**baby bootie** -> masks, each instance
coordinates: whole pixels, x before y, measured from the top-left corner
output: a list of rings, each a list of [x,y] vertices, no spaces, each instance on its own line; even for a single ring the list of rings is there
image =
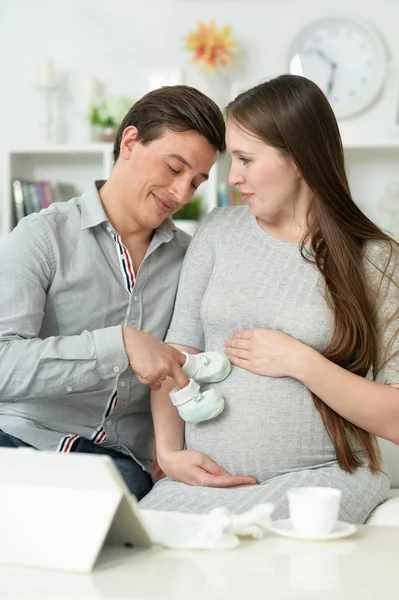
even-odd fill
[[[219,382],[223,380],[229,375],[231,368],[231,364],[226,355],[218,352],[211,351],[197,354],[182,353],[186,355],[186,361],[182,368],[185,374],[189,377],[200,383],[206,383]]]
[[[211,419],[219,415],[224,410],[224,400],[221,394],[212,389],[202,392],[200,390],[200,386],[191,378],[189,384],[183,388],[176,387],[171,390],[169,394],[171,401],[177,408],[180,415],[186,422],[195,424],[207,420]]]

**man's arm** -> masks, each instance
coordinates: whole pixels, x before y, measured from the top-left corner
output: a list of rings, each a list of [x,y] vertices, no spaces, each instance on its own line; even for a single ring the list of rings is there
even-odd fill
[[[100,380],[115,377],[126,369],[130,363],[137,372],[143,383],[153,384],[156,390],[161,386],[157,378],[164,378],[169,372],[182,386],[188,380],[178,367],[185,357],[162,342],[143,332],[128,328],[125,337],[121,325],[90,331],[84,331],[79,335],[48,337],[44,339],[39,338],[43,319],[48,289],[52,282],[56,268],[51,247],[38,218],[23,220],[5,241],[0,253],[0,402],[13,402],[19,399],[28,400],[63,395],[84,390],[97,384]],[[78,308],[71,306],[71,312]]]

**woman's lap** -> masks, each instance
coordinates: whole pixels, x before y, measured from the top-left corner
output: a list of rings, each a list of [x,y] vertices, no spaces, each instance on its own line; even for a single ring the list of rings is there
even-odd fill
[[[206,513],[216,506],[223,506],[235,513],[241,513],[260,503],[271,502],[275,505],[274,519],[288,518],[287,490],[292,487],[315,486],[335,487],[343,490],[340,511],[340,519],[355,523],[364,523],[372,511],[387,498],[390,484],[389,478],[385,472],[373,476],[367,468],[358,469],[354,474],[347,474],[335,464],[330,466],[292,472],[275,477],[259,485],[246,488],[209,488],[189,486],[167,478],[158,482],[150,492],[140,503],[140,508],[152,510],[177,511],[196,513]]]

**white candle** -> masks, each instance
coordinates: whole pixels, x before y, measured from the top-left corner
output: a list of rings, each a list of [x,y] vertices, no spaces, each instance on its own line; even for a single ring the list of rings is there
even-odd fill
[[[49,87],[55,85],[55,79],[54,66],[52,60],[44,60],[39,63],[38,68],[38,86],[45,87]]]
[[[88,75],[85,79],[84,99],[86,104],[90,104],[94,100],[100,95],[100,89],[98,80],[92,76]]]

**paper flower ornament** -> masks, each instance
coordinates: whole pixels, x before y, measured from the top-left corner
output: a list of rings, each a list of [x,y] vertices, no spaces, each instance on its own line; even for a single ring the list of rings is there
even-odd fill
[[[203,69],[209,72],[214,72],[219,69],[226,69],[233,61],[237,46],[231,31],[231,26],[227,25],[218,30],[214,21],[211,21],[208,25],[202,22],[198,22],[196,30],[190,32],[184,38],[185,48],[193,53],[192,62],[197,64]]]

